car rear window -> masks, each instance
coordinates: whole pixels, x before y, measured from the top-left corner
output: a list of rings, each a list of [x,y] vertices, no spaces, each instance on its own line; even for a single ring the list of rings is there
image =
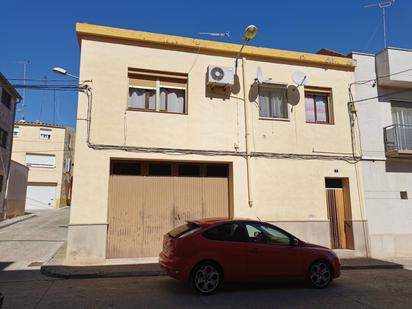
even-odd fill
[[[189,222],[185,224],[177,227],[168,233],[172,238],[177,238],[189,231],[190,231],[197,228],[198,226],[198,225],[192,222]]]

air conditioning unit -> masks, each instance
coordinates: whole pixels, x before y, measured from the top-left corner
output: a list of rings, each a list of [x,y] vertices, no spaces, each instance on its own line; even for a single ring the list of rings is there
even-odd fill
[[[227,67],[210,65],[208,66],[207,81],[207,85],[214,86],[229,87],[233,85],[234,83],[234,69],[230,67]]]

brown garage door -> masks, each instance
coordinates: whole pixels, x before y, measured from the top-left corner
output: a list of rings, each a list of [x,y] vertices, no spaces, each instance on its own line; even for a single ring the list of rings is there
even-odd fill
[[[208,217],[229,217],[229,196],[228,177],[209,177],[204,174],[197,176],[171,176],[111,175],[109,183],[108,222],[107,258],[124,258],[157,256],[161,250],[163,235],[175,227],[182,224],[187,220]]]

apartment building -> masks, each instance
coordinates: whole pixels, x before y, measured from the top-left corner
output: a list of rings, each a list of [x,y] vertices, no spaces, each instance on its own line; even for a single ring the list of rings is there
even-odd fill
[[[364,184],[366,209],[369,225],[371,256],[376,257],[412,257],[412,203],[411,199],[412,191],[412,50],[393,48],[387,48],[376,54],[352,53],[358,64],[355,70],[355,82],[352,87],[355,97],[355,107],[358,114],[362,146],[362,165]]]
[[[50,209],[64,207],[70,205],[72,181],[72,174],[75,132],[72,128],[56,125],[51,125],[38,122],[28,122],[20,121],[15,124],[13,135],[14,143],[12,154],[13,160],[29,167],[28,180],[26,198],[26,210],[31,209]]]
[[[12,136],[14,121],[16,110],[16,105],[21,98],[19,94],[8,81],[4,75],[0,73],[0,145],[0,221],[6,217],[6,203],[5,198],[7,189],[7,185],[10,169],[11,153],[13,142]]]
[[[89,93],[79,93],[76,149],[72,206],[68,236],[67,264],[101,263],[108,259],[154,257],[160,252],[164,233],[190,219],[215,216],[246,217],[271,222],[305,240],[334,248],[343,256],[364,256],[367,252],[367,222],[364,212],[360,163],[356,160],[348,107],[348,84],[353,82],[355,63],[349,58],[248,46],[244,47],[237,60],[241,45],[210,41],[85,24],[77,24],[77,34],[81,50],[80,80],[91,80]],[[292,76],[307,76],[300,86],[293,81]]]

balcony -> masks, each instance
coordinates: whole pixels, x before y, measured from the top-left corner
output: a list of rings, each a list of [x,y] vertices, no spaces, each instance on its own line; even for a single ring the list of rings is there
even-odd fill
[[[381,86],[398,87],[403,88],[412,87],[412,71],[405,69],[412,68],[412,50],[395,48],[387,48],[382,51],[376,55],[376,65],[377,75],[382,77],[378,79],[378,84]]]
[[[391,125],[384,128],[384,138],[386,157],[412,157],[412,125],[402,125],[394,124],[396,125]]]

